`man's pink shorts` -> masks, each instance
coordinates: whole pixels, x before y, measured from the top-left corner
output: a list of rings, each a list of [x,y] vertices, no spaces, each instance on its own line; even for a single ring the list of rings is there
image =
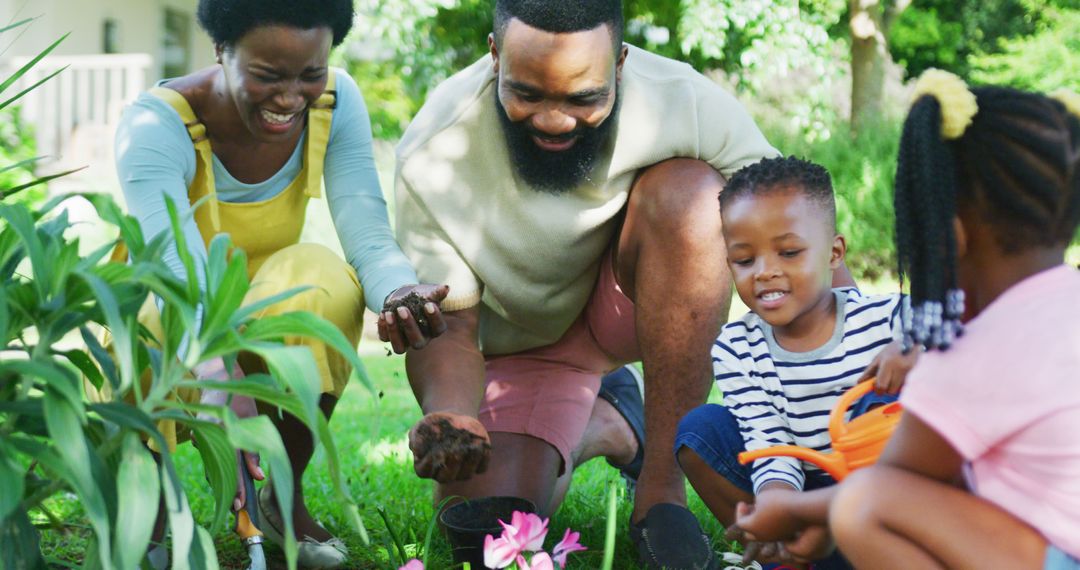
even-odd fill
[[[615,279],[612,257],[609,252],[602,261],[597,284],[583,312],[562,337],[554,344],[514,354],[486,357],[486,392],[478,417],[488,431],[524,434],[543,440],[557,449],[567,467],[572,465],[571,453],[581,440],[598,394],[602,375],[626,363],[641,360],[636,334],[633,303],[621,290]]]

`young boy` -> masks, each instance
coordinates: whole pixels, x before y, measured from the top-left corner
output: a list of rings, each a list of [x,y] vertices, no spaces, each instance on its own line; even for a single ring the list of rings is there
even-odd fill
[[[894,400],[914,356],[899,356],[901,295],[863,296],[854,288],[832,288],[833,271],[840,266],[846,252],[845,238],[837,233],[834,197],[830,177],[823,167],[791,157],[765,160],[736,172],[719,198],[728,260],[739,296],[752,312],[725,326],[713,349],[714,376],[724,396],[724,406],[706,405],[694,410],[681,422],[675,444],[677,456],[692,485],[721,523],[731,526],[738,502],[750,503],[774,493],[789,493],[832,485],[835,481],[815,466],[785,457],[762,459],[747,467],[735,459],[740,451],[789,444],[829,451],[828,415],[841,394],[861,380],[877,374],[878,395],[870,394],[854,407],[856,416],[872,405]],[[745,536],[731,536],[745,543],[747,557],[763,561],[804,562],[823,557],[833,550],[824,526],[803,531],[798,544],[760,544]],[[841,556],[833,554],[814,568],[847,568]]]

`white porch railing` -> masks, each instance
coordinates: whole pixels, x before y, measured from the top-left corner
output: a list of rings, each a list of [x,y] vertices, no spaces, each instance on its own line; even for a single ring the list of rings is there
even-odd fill
[[[146,87],[148,71],[153,60],[148,54],[110,54],[48,57],[41,61],[14,86],[7,93],[14,94],[60,68],[68,66],[64,71],[22,98],[20,102],[23,118],[35,128],[38,155],[48,155],[66,163],[73,158],[109,154],[101,145],[112,146],[111,136],[102,141],[102,135],[113,132],[124,105],[133,100]],[[31,58],[21,57],[0,64],[6,73],[10,73],[25,64]],[[94,148],[74,148],[90,144]]]

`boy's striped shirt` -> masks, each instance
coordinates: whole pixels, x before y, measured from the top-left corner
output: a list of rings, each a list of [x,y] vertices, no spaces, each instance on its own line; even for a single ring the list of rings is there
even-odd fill
[[[772,328],[755,314],[750,313],[724,327],[712,350],[714,377],[724,396],[724,404],[737,419],[747,451],[777,445],[795,445],[829,452],[828,416],[841,394],[853,385],[880,350],[900,335],[901,295],[862,296],[855,288],[833,289],[837,299],[837,325],[831,338],[822,346],[810,352],[796,353],[785,350],[776,343]],[[789,457],[760,459],[753,464],[752,477],[755,494],[767,482],[780,480],[802,490],[805,479],[803,469],[821,470],[814,466]]]

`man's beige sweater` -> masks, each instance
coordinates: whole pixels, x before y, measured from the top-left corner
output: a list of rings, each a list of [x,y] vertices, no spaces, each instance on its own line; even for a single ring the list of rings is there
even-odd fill
[[[482,351],[488,355],[511,353],[556,342],[580,314],[594,287],[605,251],[610,247],[637,171],[671,157],[704,159],[725,176],[764,157],[777,155],[742,106],[729,94],[685,64],[631,47],[624,66],[620,88],[620,107],[614,142],[598,160],[590,180],[569,192],[559,195],[529,188],[518,178],[510,161],[495,102],[496,79],[490,57],[484,57],[437,87],[407,130],[397,149],[396,193],[397,235],[402,249],[412,261],[422,282],[450,284],[450,294],[442,308],[449,312],[481,304],[480,329]]]

